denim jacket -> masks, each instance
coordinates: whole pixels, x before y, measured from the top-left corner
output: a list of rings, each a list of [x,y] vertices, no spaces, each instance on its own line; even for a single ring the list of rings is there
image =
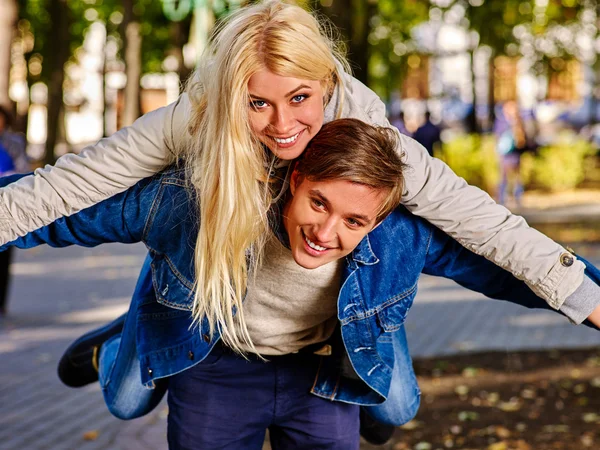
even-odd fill
[[[471,252],[424,220],[399,207],[375,229],[365,237],[346,259],[338,301],[338,315],[344,348],[360,380],[344,377],[336,358],[324,357],[312,389],[314,394],[330,399],[365,404],[377,404],[384,401],[389,391],[394,358],[394,351],[390,336],[404,323],[417,291],[417,282],[421,273],[447,277],[466,287],[494,298],[509,299],[527,307],[551,308],[522,282],[488,260]],[[196,328],[192,327],[193,252],[199,219],[194,200],[186,184],[184,170],[171,168],[151,178],[144,179],[128,190],[72,216],[60,219],[9,244],[22,248],[29,248],[44,243],[57,247],[72,245],[93,246],[109,242],[132,243],[142,241],[148,248],[152,261],[152,282],[156,295],[134,296],[132,304],[137,313],[137,342],[142,382],[152,389],[154,380],[178,373],[205,359],[220,337],[209,337],[205,320]]]

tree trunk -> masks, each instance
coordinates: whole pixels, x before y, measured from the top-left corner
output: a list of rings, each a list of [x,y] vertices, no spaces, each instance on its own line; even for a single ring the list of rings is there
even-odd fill
[[[469,50],[470,66],[471,75],[472,95],[472,108],[467,117],[466,122],[466,126],[469,133],[477,133],[480,131],[477,116],[477,100],[476,77],[474,69],[474,64],[475,58],[474,56],[475,50]]]
[[[370,20],[377,10],[377,2],[374,0],[343,0],[333,1],[331,6],[326,7],[322,6],[320,1],[314,0],[313,7],[327,16],[333,23],[341,34],[347,45],[348,55],[355,77],[367,85],[369,81],[368,66],[371,53],[368,39],[371,29]]]
[[[495,53],[493,50],[490,54],[489,64],[488,79],[488,97],[487,101],[488,105],[488,125],[493,131],[495,122],[495,94],[494,90],[495,80]]]
[[[12,111],[12,103],[9,97],[9,79],[11,63],[11,48],[15,32],[18,19],[18,6],[16,0],[0,0],[0,91],[0,105]]]
[[[61,117],[60,113],[63,103],[63,94],[64,66],[68,59],[69,55],[69,45],[70,41],[69,28],[70,24],[69,17],[69,10],[67,6],[67,0],[52,0],[49,9],[50,17],[53,28],[57,32],[53,39],[56,43],[56,51],[49,53],[49,58],[43,63],[48,65],[49,81],[48,85],[47,122],[47,137],[45,145],[45,150],[44,163],[52,165],[55,161],[55,156],[54,151],[59,130],[59,121]]]
[[[183,55],[183,47],[189,39],[190,28],[192,15],[191,14],[181,21],[173,22],[171,26],[172,39],[174,47],[173,54],[177,60],[178,64],[178,73],[180,84],[180,89],[183,89],[188,78],[192,71],[191,69],[185,66]]]
[[[142,63],[141,50],[142,46],[141,27],[138,19],[133,12],[133,0],[124,0],[124,19],[122,24],[123,28],[124,54],[126,69],[126,84],[124,94],[124,107],[121,122],[121,126],[129,126],[141,115],[140,98],[140,83],[142,68]]]

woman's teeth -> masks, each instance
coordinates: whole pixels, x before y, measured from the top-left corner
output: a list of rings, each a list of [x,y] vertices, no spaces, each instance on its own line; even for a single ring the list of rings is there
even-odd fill
[[[282,144],[288,144],[294,142],[298,137],[300,133],[298,133],[293,136],[289,138],[283,139],[277,138],[275,137],[273,138],[277,143]]]
[[[305,239],[308,245],[312,248],[319,251],[323,251],[327,249],[327,248],[320,246],[310,241],[306,236]]]

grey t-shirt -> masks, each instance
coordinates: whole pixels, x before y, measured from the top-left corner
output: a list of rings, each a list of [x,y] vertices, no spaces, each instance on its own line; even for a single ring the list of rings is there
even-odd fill
[[[337,300],[341,283],[342,260],[338,260],[312,270],[305,269],[296,264],[289,249],[282,245],[276,237],[271,236],[266,245],[264,263],[259,269],[255,279],[250,278],[247,294],[243,304],[246,325],[257,352],[262,355],[279,355],[297,352],[305,346],[327,340],[333,334],[337,321]],[[242,346],[243,350],[250,352],[250,347]]]

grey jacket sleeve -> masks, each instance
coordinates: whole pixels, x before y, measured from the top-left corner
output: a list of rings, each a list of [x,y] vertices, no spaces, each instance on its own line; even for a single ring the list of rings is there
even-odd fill
[[[423,147],[411,138],[401,135],[399,149],[410,168],[405,173],[405,190],[402,202],[411,212],[424,218],[451,236],[468,249],[487,258],[525,282],[537,295],[546,300],[552,308],[559,309],[567,297],[582,284],[585,266],[561,246],[528,225],[522,217],[511,214],[509,210],[497,204],[488,194],[476,187],[469,185],[440,160],[429,156]],[[381,126],[391,127],[386,117],[385,106],[375,93],[355,79],[347,77],[342,112],[342,117],[353,117]],[[326,120],[334,120],[340,96],[336,91],[325,112]]]
[[[186,128],[191,108],[187,95],[183,94],[176,102],[140,117],[132,126],[121,129],[113,135],[85,148],[79,155],[67,154],[58,159],[55,165],[36,170],[33,175],[24,178],[0,190],[0,245],[50,223],[60,217],[70,215],[123,191],[137,183],[140,179],[152,176],[174,161],[173,149],[189,144],[191,138]]]

